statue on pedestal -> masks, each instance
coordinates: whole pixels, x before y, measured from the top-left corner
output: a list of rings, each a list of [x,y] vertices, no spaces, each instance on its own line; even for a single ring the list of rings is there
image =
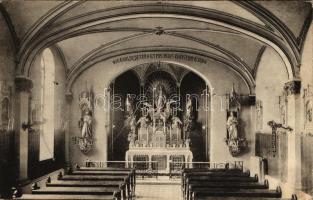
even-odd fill
[[[230,116],[229,116],[226,124],[227,126],[228,134],[228,138],[232,140],[236,140],[238,137],[238,131],[237,127],[238,125],[238,121],[236,117],[235,117],[233,112],[230,112]]]
[[[176,116],[175,115],[172,119],[172,125],[171,123],[172,128],[180,128],[182,124],[181,120]]]
[[[78,143],[78,145],[81,151],[86,154],[90,151],[93,145],[93,138],[92,140],[93,132],[93,123],[92,110],[93,112],[92,103],[92,98],[93,96],[91,91],[82,91],[79,97],[79,105],[82,113],[82,117],[78,123],[79,128],[81,132],[81,137],[76,137],[75,139]]]
[[[92,136],[92,116],[91,111],[88,111],[86,110],[84,115],[80,122],[80,126],[81,130],[82,138],[91,138]]]
[[[158,95],[156,99],[156,111],[157,113],[161,113],[165,104],[166,100],[166,98],[164,94],[163,96],[163,91],[162,86],[159,86],[158,90],[158,94],[156,95]]]
[[[137,126],[139,123],[140,127],[141,128],[147,128],[149,120],[148,119],[146,116],[142,116],[142,118],[141,116],[137,122]]]
[[[227,97],[227,114],[229,114],[226,123],[227,134],[226,135],[225,141],[229,149],[230,154],[234,157],[235,157],[241,154],[246,148],[248,144],[246,138],[242,136],[245,133],[241,133],[241,135],[239,135],[239,121],[238,121],[241,108],[241,100],[240,98],[235,91],[235,89],[234,84],[233,86],[230,93]]]

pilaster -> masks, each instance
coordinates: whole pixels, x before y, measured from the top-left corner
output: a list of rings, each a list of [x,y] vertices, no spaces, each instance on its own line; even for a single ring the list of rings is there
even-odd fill
[[[295,189],[301,189],[301,148],[300,125],[300,118],[301,120],[300,111],[301,100],[300,95],[301,82],[298,80],[292,80],[294,81],[287,82],[284,87],[284,91],[287,96],[287,124],[294,130],[288,136],[288,176],[287,181],[290,186]]]
[[[70,153],[70,145],[71,141],[70,136],[70,130],[69,126],[70,120],[71,108],[73,97],[72,93],[67,93],[66,95],[65,93],[66,105],[66,116],[67,126],[65,130],[65,167],[69,170],[71,166]]]
[[[21,181],[28,179],[28,129],[23,129],[22,126],[23,123],[29,123],[29,103],[31,91],[33,84],[32,80],[27,77],[21,76],[15,77],[16,100],[16,110],[15,128],[16,132],[15,139],[15,144],[17,156],[18,169],[18,180]]]

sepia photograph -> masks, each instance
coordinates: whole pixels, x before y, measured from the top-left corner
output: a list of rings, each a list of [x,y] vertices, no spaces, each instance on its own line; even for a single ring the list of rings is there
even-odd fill
[[[313,200],[313,0],[119,0],[0,0],[0,199],[15,200]]]

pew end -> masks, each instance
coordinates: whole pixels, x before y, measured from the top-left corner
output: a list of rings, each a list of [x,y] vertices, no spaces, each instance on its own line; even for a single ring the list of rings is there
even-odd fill
[[[33,183],[31,188],[32,190],[32,191],[40,189],[40,188],[37,183],[36,181],[35,183]]]
[[[57,180],[59,180],[63,178],[63,173],[61,172],[60,171],[57,177]]]
[[[49,176],[46,181],[46,185],[48,183],[51,183],[51,177]]]
[[[269,188],[269,182],[266,178],[264,181],[264,185],[265,185],[268,190]]]
[[[277,186],[276,191],[279,196],[280,199],[282,196],[282,190],[280,186]]]
[[[292,200],[298,200],[298,198],[296,194],[292,194],[291,199]]]

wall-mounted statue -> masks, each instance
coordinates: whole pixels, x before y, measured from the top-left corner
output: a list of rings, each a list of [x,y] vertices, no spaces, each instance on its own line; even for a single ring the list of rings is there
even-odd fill
[[[230,116],[228,117],[226,125],[227,125],[228,135],[228,137],[227,138],[231,140],[237,140],[238,138],[238,121],[236,116],[234,116],[234,112],[230,112]]]
[[[247,146],[247,142],[245,137],[242,137],[243,133],[240,133],[240,126],[239,119],[241,108],[241,100],[239,96],[237,94],[233,86],[229,95],[226,96],[227,102],[227,113],[226,128],[226,132],[227,130],[225,141],[229,149],[230,154],[235,157],[239,155],[245,150]]]
[[[260,100],[256,100],[256,129],[258,130],[262,130],[263,128],[263,108],[262,101]]]
[[[313,130],[313,90],[311,85],[308,85],[307,87],[303,89],[303,93],[304,117],[304,128],[305,132],[311,134]]]
[[[190,132],[194,124],[194,117],[193,112],[194,110],[192,101],[191,96],[192,95],[187,95],[185,110],[184,121],[184,140],[189,139],[190,135]]]
[[[12,93],[11,86],[8,85],[6,81],[1,81],[0,84],[0,131],[12,131],[13,129],[13,125],[14,121],[11,113],[12,105],[11,101]]]
[[[81,110],[81,117],[78,123],[78,124],[80,131],[80,137],[76,137],[76,142],[83,153],[86,154],[92,149],[93,143],[93,120],[94,122],[93,115],[93,109],[92,105],[93,95],[91,90],[88,91],[86,88],[86,91],[81,92],[79,96],[79,106]]]

